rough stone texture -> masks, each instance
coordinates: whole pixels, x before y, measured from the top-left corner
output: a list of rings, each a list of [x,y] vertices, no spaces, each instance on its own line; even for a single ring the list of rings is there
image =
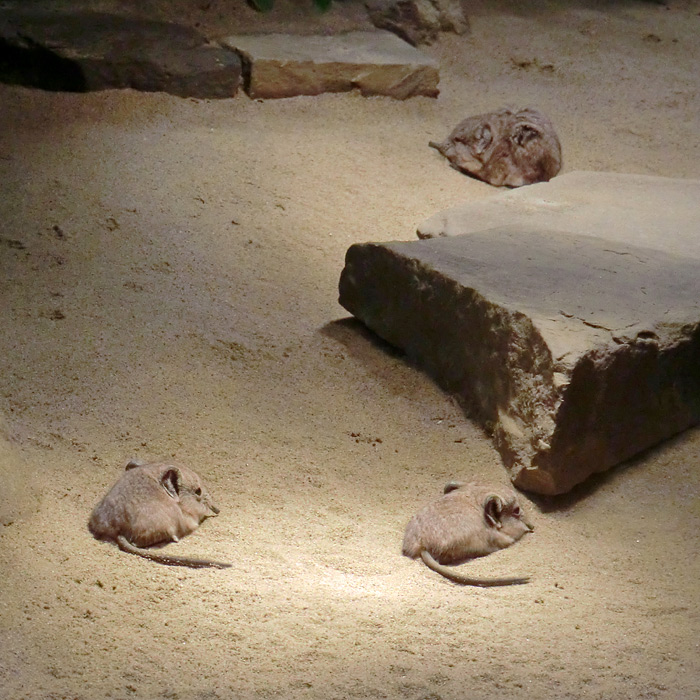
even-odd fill
[[[352,32],[331,36],[306,36],[277,34],[236,36],[226,38],[221,43],[239,53],[243,61],[245,89],[253,98],[278,98],[302,95],[316,95],[326,92],[342,92],[357,89],[364,95],[381,95],[402,99],[420,95],[434,97],[438,96],[439,71],[435,62],[389,32]]]
[[[402,349],[449,391],[457,394],[471,414],[491,432],[515,486],[541,494],[562,494],[595,472],[600,472],[700,421],[700,264],[697,259],[593,237],[511,226],[483,232],[411,242],[352,245],[340,281],[340,303],[381,337]]]
[[[222,98],[234,96],[241,81],[241,60],[234,54],[222,48],[205,45],[206,39],[195,31],[175,24],[134,20],[111,15],[91,12],[57,13],[39,9],[22,10],[0,10],[0,80],[51,90],[63,90],[80,92],[112,88],[132,88],[145,91],[161,91],[185,97]]]
[[[434,41],[440,32],[451,32],[461,35],[469,32],[469,23],[458,0],[366,0],[365,4],[373,24],[379,28],[389,30],[413,45],[428,44]]]
[[[576,171],[558,176],[549,182],[536,184],[481,200],[464,204],[438,213],[420,225],[417,232],[419,238],[460,235],[499,226],[515,224],[537,229],[552,229],[566,231],[573,234],[599,236],[613,241],[653,248],[682,256],[700,257],[700,179],[679,179],[639,175],[582,171]]]

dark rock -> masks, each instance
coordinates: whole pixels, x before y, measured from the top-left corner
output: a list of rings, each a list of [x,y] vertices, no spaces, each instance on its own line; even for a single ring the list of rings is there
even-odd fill
[[[195,31],[175,24],[127,19],[119,16],[90,12],[62,13],[28,9],[24,10],[0,10],[0,77],[3,81],[51,90],[63,90],[80,92],[113,88],[132,88],[145,91],[161,91],[185,97],[222,98],[234,96],[241,81],[240,58],[225,49],[206,45],[206,39]]]
[[[458,0],[364,0],[372,23],[379,28],[389,30],[413,45],[433,43],[440,32],[453,32],[460,35],[469,31],[469,25]]]
[[[401,349],[463,403],[471,415],[491,433],[515,486],[548,496],[565,492],[594,473],[603,471],[700,421],[700,262],[696,259],[587,236],[510,227],[448,238],[383,244],[359,244],[349,248],[340,282],[340,303],[381,337]]]

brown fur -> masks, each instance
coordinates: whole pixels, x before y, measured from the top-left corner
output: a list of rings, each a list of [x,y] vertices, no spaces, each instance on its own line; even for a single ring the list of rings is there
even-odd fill
[[[123,550],[165,564],[198,568],[207,567],[225,568],[231,565],[226,563],[155,553],[142,548],[175,542],[193,532],[207,518],[216,516],[219,511],[197,473],[185,467],[168,463],[141,464],[131,460],[126,466],[125,472],[92,512],[88,526],[90,531],[96,538],[115,542]]]
[[[460,564],[470,559],[487,555],[511,545],[533,529],[521,510],[516,496],[512,491],[496,490],[469,483],[450,482],[445,486],[443,496],[425,507],[412,518],[406,528],[403,544],[403,555],[413,558],[421,557],[427,566],[451,580],[462,584],[480,586],[494,586],[527,583],[528,577],[485,579],[466,577],[450,569],[446,565]]]
[[[430,146],[438,150],[457,169],[496,186],[516,187],[549,180],[558,173],[562,166],[561,146],[551,121],[539,111],[528,108],[516,112],[506,109],[470,117],[462,121],[442,143],[430,142]]]

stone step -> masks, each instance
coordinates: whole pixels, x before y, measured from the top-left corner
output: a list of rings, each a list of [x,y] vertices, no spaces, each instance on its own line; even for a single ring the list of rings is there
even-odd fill
[[[364,96],[381,95],[402,99],[417,96],[438,97],[439,70],[436,62],[391,33],[383,31],[358,31],[329,36],[308,36],[276,34],[229,36],[220,43],[241,55],[244,66],[245,91],[253,98],[278,98],[357,90]]]
[[[516,487],[550,496],[566,492],[592,474],[611,467],[700,421],[700,262],[695,258],[588,235],[533,229],[523,224],[460,235],[420,241],[353,245],[348,251],[340,282],[340,303],[382,338],[401,349],[463,403],[469,414],[490,432]]]

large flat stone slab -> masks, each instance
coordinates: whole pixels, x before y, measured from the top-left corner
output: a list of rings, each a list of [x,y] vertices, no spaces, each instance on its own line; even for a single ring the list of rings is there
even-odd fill
[[[388,31],[365,32],[360,31],[330,36],[306,36],[275,34],[230,36],[220,42],[241,55],[244,66],[244,87],[252,98],[278,98],[358,90],[364,95],[381,95],[402,99],[420,95],[434,97],[438,95],[439,73],[437,63]]]
[[[349,248],[340,282],[340,303],[381,337],[401,349],[449,391],[458,396],[473,417],[491,432],[515,486],[540,494],[557,494],[700,421],[700,262],[694,258],[595,237],[513,226],[452,237],[383,244],[358,244]]]
[[[437,213],[418,227],[418,238],[458,235],[506,225],[518,225],[540,230],[547,229],[566,231],[573,234],[602,237],[613,241],[654,248],[682,256],[700,257],[700,180],[598,172],[576,171],[553,178],[550,182],[534,184],[488,198],[468,203]]]
[[[237,55],[223,48],[210,46],[205,38],[192,29],[169,23],[136,20],[103,13],[79,11],[68,14],[39,8],[0,10],[0,80],[45,89],[81,92],[114,88],[130,88],[146,91],[160,91],[184,97],[211,98],[227,98],[235,95],[241,81],[241,63]]]

